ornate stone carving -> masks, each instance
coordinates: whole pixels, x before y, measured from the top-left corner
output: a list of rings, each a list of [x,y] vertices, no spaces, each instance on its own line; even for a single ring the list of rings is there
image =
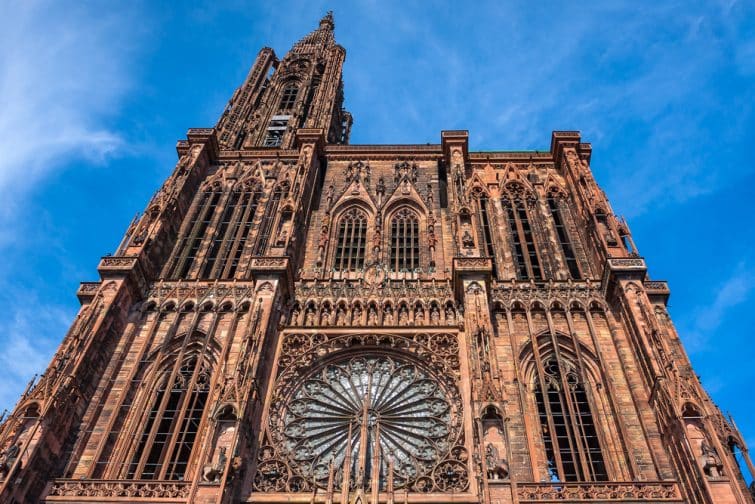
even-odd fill
[[[59,479],[53,481],[49,494],[50,497],[73,497],[128,498],[153,498],[166,499],[185,498],[189,496],[190,482],[166,481],[112,480],[81,480]]]
[[[645,501],[649,503],[664,502],[682,502],[675,482],[613,482],[611,483],[517,483],[517,496],[520,503],[567,501],[591,502],[610,502]]]

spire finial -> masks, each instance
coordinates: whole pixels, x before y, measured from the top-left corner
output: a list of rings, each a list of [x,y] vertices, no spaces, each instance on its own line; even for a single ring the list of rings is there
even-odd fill
[[[319,25],[321,29],[327,29],[332,31],[334,28],[334,24],[333,11],[328,11],[326,15],[321,19]]]

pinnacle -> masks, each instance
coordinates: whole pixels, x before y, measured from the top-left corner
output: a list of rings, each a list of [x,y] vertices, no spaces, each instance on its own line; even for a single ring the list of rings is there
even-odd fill
[[[319,25],[320,29],[327,29],[331,31],[334,29],[334,22],[333,11],[328,11],[324,17],[320,21]]]

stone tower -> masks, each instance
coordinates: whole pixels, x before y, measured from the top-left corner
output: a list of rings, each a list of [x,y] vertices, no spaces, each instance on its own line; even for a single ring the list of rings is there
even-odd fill
[[[590,171],[591,146],[575,132],[553,132],[549,152],[469,152],[467,131],[444,131],[435,145],[348,145],[351,115],[343,109],[342,67],[346,51],[335,43],[330,13],[280,61],[269,47],[262,49],[242,86],[234,94],[214,129],[192,129],[177,146],[178,164],[113,254],[100,260],[98,282],[83,282],[77,293],[83,306],[46,371],[30,385],[0,429],[0,502],[323,503],[327,504],[621,502],[752,503],[742,471],[754,471],[741,436],[702,390],[667,313],[668,285],[648,277],[645,261],[634,246],[627,223],[617,218]]]

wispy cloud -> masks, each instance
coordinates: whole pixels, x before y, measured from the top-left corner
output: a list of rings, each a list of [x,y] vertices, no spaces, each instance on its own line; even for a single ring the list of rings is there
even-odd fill
[[[687,316],[679,322],[681,336],[691,354],[704,351],[713,338],[717,329],[726,321],[732,309],[748,301],[755,288],[755,270],[744,262],[739,264],[733,272],[716,290],[715,297],[707,302],[687,312]]]
[[[0,327],[0,366],[5,372],[0,394],[0,409],[12,406],[33,374],[42,372],[73,318],[74,309],[53,298],[54,283],[71,262],[62,257],[51,259],[59,245],[56,228],[71,224],[48,218],[50,214],[60,210],[34,200],[35,191],[67,170],[75,169],[76,163],[96,165],[125,152],[127,140],[116,126],[119,112],[134,83],[134,58],[144,24],[138,25],[135,13],[107,3],[101,4],[25,0],[5,2],[0,20],[0,182],[0,248],[3,258],[0,264],[0,301],[5,311]],[[38,250],[43,248],[50,255],[43,261]],[[28,262],[34,264],[37,271],[30,271]],[[35,212],[28,210],[36,206],[43,208]],[[26,222],[33,215],[34,222]]]
[[[35,1],[7,2],[0,24],[0,153],[0,224],[6,225],[30,188],[74,159],[101,162],[124,148],[125,142],[121,135],[111,124],[132,81],[129,67],[138,31],[128,14],[104,5],[100,12],[89,11],[83,4]]]
[[[11,408],[30,379],[36,374],[43,372],[62,337],[74,316],[70,309],[52,304],[48,299],[41,303],[34,291],[16,288],[12,288],[11,292],[5,292],[0,298],[11,317],[3,325],[3,332],[0,343],[3,349],[0,353],[0,365],[4,371],[4,385],[0,389],[0,408]]]

